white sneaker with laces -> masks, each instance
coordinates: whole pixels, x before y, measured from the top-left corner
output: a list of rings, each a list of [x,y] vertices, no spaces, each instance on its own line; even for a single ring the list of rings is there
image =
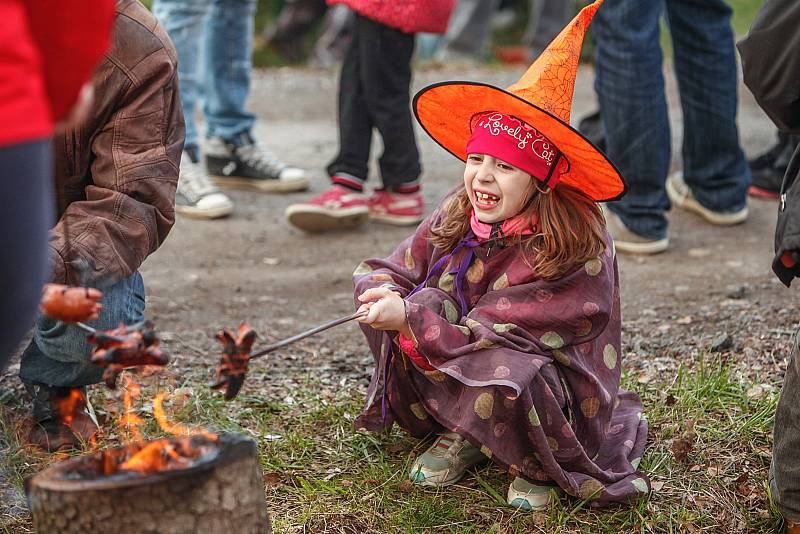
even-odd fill
[[[190,149],[183,151],[180,166],[180,172],[176,195],[176,203],[175,208],[176,212],[187,217],[203,219],[214,219],[228,216],[233,210],[233,202],[214,185],[205,170],[199,162],[196,149]]]
[[[749,212],[747,205],[736,211],[715,211],[702,206],[694,197],[691,190],[684,180],[682,172],[676,172],[668,177],[666,188],[667,193],[670,200],[676,206],[699,215],[707,221],[716,225],[725,226],[736,225],[745,222],[748,216]]]

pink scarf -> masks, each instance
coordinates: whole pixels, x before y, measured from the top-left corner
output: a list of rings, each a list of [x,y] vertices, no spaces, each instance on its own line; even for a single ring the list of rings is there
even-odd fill
[[[523,216],[515,216],[503,221],[500,227],[501,236],[526,235],[531,235],[535,233],[537,221],[533,220],[533,227],[530,220]],[[471,210],[470,217],[470,225],[476,237],[481,241],[485,241],[489,239],[493,226],[492,224],[482,222],[478,220],[474,210]]]

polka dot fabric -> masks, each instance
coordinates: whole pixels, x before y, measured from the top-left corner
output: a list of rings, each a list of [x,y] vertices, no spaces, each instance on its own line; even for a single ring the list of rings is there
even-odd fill
[[[426,287],[406,299],[407,315],[418,354],[425,365],[408,357],[397,345],[397,335],[362,326],[376,363],[364,410],[355,426],[377,432],[396,423],[417,438],[446,429],[459,433],[476,446],[490,453],[494,463],[529,480],[555,482],[571,496],[588,500],[592,507],[638,501],[649,492],[649,480],[632,465],[642,457],[647,436],[647,423],[639,397],[619,388],[621,369],[619,296],[616,260],[607,237],[608,252],[573,269],[570,273],[555,281],[540,280],[519,255],[519,248],[478,247],[462,291],[473,307],[462,317],[453,285],[447,277],[431,277]],[[354,277],[356,296],[373,287],[388,285],[405,297],[426,278],[430,267],[445,254],[432,246],[428,233],[436,212],[388,258],[368,260],[357,267]]]

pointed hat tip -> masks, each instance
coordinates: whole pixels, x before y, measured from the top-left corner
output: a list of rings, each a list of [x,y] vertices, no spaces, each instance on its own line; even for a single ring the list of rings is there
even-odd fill
[[[596,0],[582,9],[548,46],[545,50],[532,64],[519,81],[508,87],[508,91],[551,113],[569,124],[576,74],[586,32],[597,10],[605,0]]]

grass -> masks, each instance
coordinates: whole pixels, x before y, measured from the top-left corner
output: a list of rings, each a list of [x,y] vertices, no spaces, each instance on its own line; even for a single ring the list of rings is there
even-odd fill
[[[749,384],[738,381],[733,368],[719,359],[700,356],[690,364],[681,366],[670,383],[639,383],[636,377],[625,377],[626,386],[641,392],[651,427],[647,451],[640,468],[651,477],[656,489],[650,499],[634,506],[595,511],[576,499],[561,499],[545,512],[528,514],[512,510],[503,503],[509,477],[489,464],[473,471],[462,483],[445,491],[422,490],[405,481],[411,462],[426,446],[396,429],[380,436],[354,432],[352,423],[361,406],[361,394],[350,388],[323,397],[310,376],[295,389],[292,402],[266,402],[256,396],[244,396],[229,404],[206,390],[195,391],[183,405],[173,406],[172,418],[272,439],[259,439],[260,457],[268,501],[276,533],[324,532],[339,533],[491,533],[566,532],[608,533],[627,532],[775,532],[781,521],[771,506],[766,485],[776,393],[757,398],[748,397]],[[6,450],[8,472],[17,485],[49,461],[47,457],[30,453],[21,446],[16,405],[0,406],[0,446]],[[670,443],[685,430],[687,421],[693,421],[697,439],[685,462],[675,460]],[[30,532],[29,518],[12,520],[0,517],[0,532]],[[147,435],[160,435],[154,424],[148,424]]]

